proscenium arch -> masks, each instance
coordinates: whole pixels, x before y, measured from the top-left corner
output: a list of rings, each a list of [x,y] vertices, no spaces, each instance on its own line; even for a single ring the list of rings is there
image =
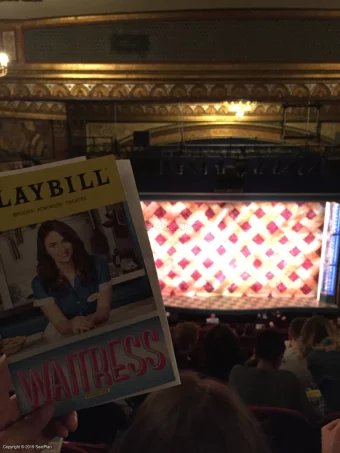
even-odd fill
[[[203,124],[187,125],[185,123],[181,129],[178,124],[159,128],[149,129],[150,133],[152,145],[164,145],[181,142],[182,138],[186,141],[217,139],[241,138],[280,144],[292,144],[296,145],[305,143],[303,136],[303,130],[296,128],[290,128],[286,130],[293,135],[301,135],[301,140],[282,140],[281,135],[281,126],[273,126],[269,127],[264,125],[232,124],[221,124],[201,123]],[[130,135],[120,140],[120,144],[130,146],[133,144],[133,137]],[[327,137],[322,137],[318,145],[332,145],[332,140]]]

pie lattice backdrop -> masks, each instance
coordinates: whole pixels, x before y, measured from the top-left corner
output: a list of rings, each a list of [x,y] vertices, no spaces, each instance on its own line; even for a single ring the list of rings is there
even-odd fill
[[[163,296],[176,296],[180,295],[205,297],[221,295],[239,297],[316,297],[317,289],[325,209],[324,204],[318,203],[274,202],[252,202],[248,203],[236,202],[221,203],[211,202],[142,202],[142,208],[155,260]]]

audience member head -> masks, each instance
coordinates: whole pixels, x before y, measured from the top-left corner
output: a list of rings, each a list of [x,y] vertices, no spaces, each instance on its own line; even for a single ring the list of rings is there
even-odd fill
[[[232,331],[228,325],[224,324],[219,324],[209,330],[206,336],[204,346],[204,372],[210,376],[224,381],[228,380],[230,372],[235,365],[243,363],[243,356],[237,335]]]
[[[293,320],[290,324],[288,332],[290,342],[293,344],[297,342],[300,338],[302,330],[303,327],[307,320],[307,318],[299,317],[298,317],[294,319]]]
[[[245,330],[243,326],[242,325],[238,325],[234,328],[233,329],[238,336],[243,336],[245,332]]]
[[[204,453],[208,452],[219,453],[267,453],[268,449],[260,428],[253,417],[233,393],[223,384],[207,379],[201,379],[193,374],[186,374],[181,377],[182,385],[152,393],[140,407],[137,411],[128,430],[117,442],[114,448],[114,453]]]
[[[256,333],[254,325],[250,323],[247,323],[245,327],[245,330],[244,335],[247,336],[252,337],[256,335]]]
[[[173,332],[173,337],[176,351],[183,356],[188,356],[194,349],[198,341],[199,335],[199,326],[193,322],[184,322],[178,324],[175,328]]]
[[[314,316],[306,321],[302,329],[300,339],[300,352],[304,357],[313,349],[320,346],[324,341],[324,340],[329,339],[331,342],[338,343],[338,335],[336,326],[334,325],[332,321],[322,316]]]
[[[283,337],[274,329],[266,329],[258,332],[256,340],[255,352],[256,358],[258,361],[258,367],[262,367],[264,365],[270,365],[276,369],[280,367],[285,349],[285,345]]]

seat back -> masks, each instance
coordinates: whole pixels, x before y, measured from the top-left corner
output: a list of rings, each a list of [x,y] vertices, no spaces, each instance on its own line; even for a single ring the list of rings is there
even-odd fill
[[[108,445],[103,444],[95,445],[83,443],[67,442],[63,442],[61,450],[61,453],[109,453],[111,447]]]
[[[273,453],[321,453],[321,430],[319,426],[311,423],[301,414],[295,411],[289,409],[269,407],[251,407],[251,409],[260,423],[269,441]]]

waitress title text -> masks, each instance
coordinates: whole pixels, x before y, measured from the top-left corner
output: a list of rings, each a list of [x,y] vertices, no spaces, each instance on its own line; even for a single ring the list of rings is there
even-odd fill
[[[32,410],[36,409],[45,403],[57,402],[83,394],[85,398],[91,394],[102,394],[97,390],[106,389],[109,394],[109,387],[129,380],[135,376],[140,377],[145,375],[151,369],[161,371],[166,365],[166,355],[156,347],[160,340],[159,335],[156,330],[145,330],[139,335],[129,335],[108,341],[104,344],[83,349],[67,354],[60,359],[54,359],[41,363],[39,368],[30,368],[25,371],[17,371],[17,377]],[[117,356],[125,358],[118,361]]]

